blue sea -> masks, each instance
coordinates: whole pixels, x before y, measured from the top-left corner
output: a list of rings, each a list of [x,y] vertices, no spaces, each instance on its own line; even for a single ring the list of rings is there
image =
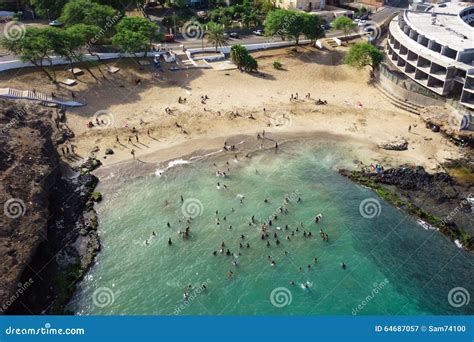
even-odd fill
[[[357,148],[344,143],[316,140],[283,144],[278,149],[258,150],[248,155],[239,150],[202,158],[178,160],[156,166],[156,171],[139,177],[109,179],[100,186],[105,199],[98,206],[102,247],[95,264],[80,284],[68,308],[79,315],[381,315],[439,315],[474,314],[474,306],[469,296],[474,293],[473,276],[473,256],[454,244],[437,230],[425,229],[412,217],[382,200],[372,191],[351,182],[337,173],[339,167],[355,168],[351,149]],[[314,220],[319,213],[322,217],[318,223]]]

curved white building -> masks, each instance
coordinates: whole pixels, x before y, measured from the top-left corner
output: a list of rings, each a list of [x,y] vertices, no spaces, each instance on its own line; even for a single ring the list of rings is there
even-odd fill
[[[473,3],[451,2],[430,6],[424,11],[405,10],[390,23],[387,50],[388,58],[406,75],[419,84],[442,96],[458,98],[461,104],[474,110],[474,7]]]

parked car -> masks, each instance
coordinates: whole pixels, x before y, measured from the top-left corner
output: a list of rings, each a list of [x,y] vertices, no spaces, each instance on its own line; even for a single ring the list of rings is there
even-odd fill
[[[165,42],[169,43],[174,42],[174,34],[165,34],[164,37],[164,42]]]
[[[235,32],[232,32],[228,35],[232,38],[237,39],[239,38],[239,34]]]
[[[331,25],[329,23],[325,23],[321,25],[321,27],[323,30],[327,30],[331,29]]]
[[[57,20],[54,20],[49,22],[49,26],[56,27],[62,27],[63,25],[63,23]]]
[[[258,36],[263,36],[264,34],[262,30],[259,29],[252,32],[252,33]]]
[[[364,30],[364,32],[368,33],[372,35],[376,34],[376,32],[374,28],[370,26],[369,27],[365,27]]]
[[[358,22],[358,26],[361,27],[366,26],[367,24],[366,20],[361,20]]]

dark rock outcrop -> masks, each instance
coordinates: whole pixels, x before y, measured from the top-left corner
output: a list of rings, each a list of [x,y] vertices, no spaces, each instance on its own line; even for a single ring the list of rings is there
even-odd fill
[[[8,101],[0,101],[0,240],[0,313],[4,313],[15,300],[24,284],[20,284],[21,275],[32,258],[41,242],[45,241],[47,237],[47,225],[49,214],[49,194],[58,175],[58,157],[51,137],[54,130],[51,123],[52,111],[36,106],[20,104]]]

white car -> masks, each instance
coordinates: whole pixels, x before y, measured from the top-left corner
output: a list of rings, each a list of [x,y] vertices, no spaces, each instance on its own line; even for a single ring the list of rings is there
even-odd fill
[[[59,27],[63,26],[63,23],[57,20],[52,20],[54,21],[49,22],[49,26],[55,27]]]
[[[361,27],[366,26],[367,24],[366,20],[361,20],[358,22],[358,26]]]
[[[258,29],[260,30],[256,30],[252,32],[254,34],[258,36],[263,36],[263,34],[264,34],[262,30]]]

